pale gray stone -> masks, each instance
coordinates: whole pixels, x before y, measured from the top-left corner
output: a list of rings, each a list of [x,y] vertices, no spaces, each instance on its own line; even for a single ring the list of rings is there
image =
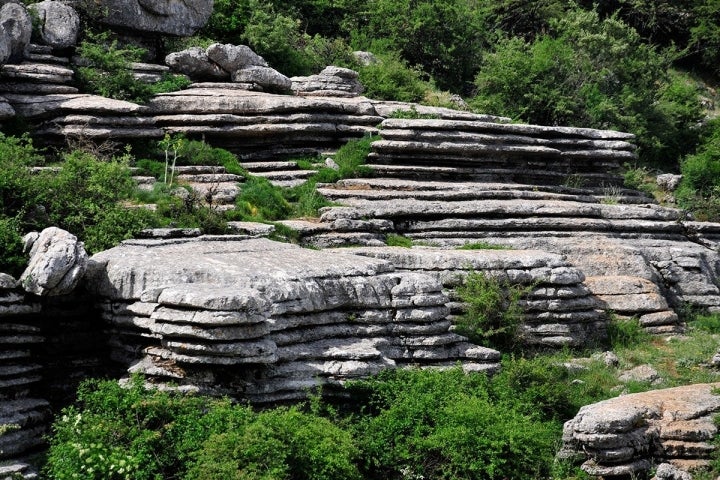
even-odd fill
[[[40,36],[43,42],[51,47],[60,49],[75,46],[80,28],[80,19],[75,9],[63,2],[54,0],[44,0],[44,1],[32,4],[27,8],[37,15],[39,23],[38,27]]]
[[[276,70],[269,67],[257,66],[250,66],[232,72],[231,76],[232,82],[257,84],[265,91],[283,93],[291,91],[292,83],[290,79]]]
[[[185,50],[168,54],[165,59],[165,63],[174,71],[188,76],[194,79],[225,80],[229,78],[230,74],[215,63],[209,60],[206,50],[199,47],[192,47]]]
[[[213,11],[213,0],[98,0],[97,8],[90,10],[99,14],[98,20],[106,24],[135,31],[183,36],[191,36],[206,23]]]
[[[683,176],[674,174],[661,174],[656,177],[656,184],[662,189],[667,192],[674,192],[677,188],[682,180]]]
[[[649,365],[641,365],[621,373],[618,379],[623,382],[630,382],[630,381],[651,383],[656,382],[661,379],[659,373]]]
[[[246,45],[238,45],[214,43],[206,49],[207,58],[219,66],[225,71],[229,73],[235,72],[241,69],[252,66],[268,67],[269,66],[265,60]]]
[[[55,227],[49,227],[41,232],[33,243],[29,253],[30,259],[27,267],[20,278],[21,285],[27,292],[42,296],[54,296],[67,294],[73,291],[83,277],[87,264],[88,257],[82,243],[73,235]]]
[[[8,62],[19,63],[24,56],[30,42],[32,31],[32,24],[30,16],[23,5],[19,3],[6,3],[0,7],[0,65]]]

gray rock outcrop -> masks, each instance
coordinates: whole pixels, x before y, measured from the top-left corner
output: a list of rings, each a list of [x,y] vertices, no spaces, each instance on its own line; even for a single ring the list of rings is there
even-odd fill
[[[331,96],[347,96],[351,97],[360,95],[364,89],[358,78],[358,72],[345,68],[329,66],[318,74],[307,77],[292,77],[292,90],[295,94],[302,95]]]
[[[80,25],[80,19],[75,9],[63,2],[54,0],[47,0],[30,5],[28,8],[37,16],[38,22],[38,32],[44,44],[48,45],[54,48],[61,49],[75,46],[78,36]]]
[[[206,24],[213,10],[213,0],[99,0],[91,11],[97,15],[99,21],[109,25],[135,31],[180,36],[190,36]]]
[[[538,251],[496,250],[451,250],[428,247],[402,248],[398,247],[344,248],[349,253],[378,258],[391,262],[398,271],[408,271],[433,276],[442,284],[450,300],[448,304],[453,317],[462,314],[465,308],[455,292],[470,272],[477,272],[499,281],[502,286],[528,289],[519,302],[524,312],[524,319],[518,331],[520,343],[527,347],[553,348],[564,347],[579,347],[598,344],[606,338],[608,320],[604,312],[606,306],[591,294],[590,290],[583,284],[584,276],[581,271],[568,265],[560,256]]]
[[[386,261],[332,252],[318,252],[263,239],[241,240],[226,238],[202,237],[189,240],[134,240],[92,257],[87,275],[87,287],[102,299],[103,318],[111,326],[113,357],[133,370],[143,372],[155,383],[175,382],[180,388],[230,395],[260,402],[300,398],[311,388],[323,384],[325,393],[343,381],[406,365],[449,366],[460,360],[466,370],[492,372],[498,368],[499,352],[467,343],[466,339],[449,331],[447,300],[438,281],[428,275],[397,271]]]
[[[248,67],[255,66],[268,67],[269,65],[265,60],[246,45],[238,45],[214,43],[206,49],[207,57],[225,71],[231,73]]]
[[[277,93],[288,93],[291,91],[292,81],[287,77],[276,70],[269,67],[259,66],[248,66],[231,73],[231,79],[233,82],[254,85],[258,86],[261,91],[265,91]]]
[[[231,74],[215,63],[210,61],[205,49],[198,47],[192,47],[185,50],[168,54],[165,59],[165,63],[174,71],[189,76],[190,78],[202,80],[228,80]]]
[[[633,476],[646,474],[654,464],[669,463],[685,472],[710,465],[710,456],[716,448],[711,442],[718,430],[712,418],[720,409],[720,397],[713,392],[720,384],[697,384],[693,385],[626,395],[582,407],[576,416],[565,424],[563,436],[563,448],[559,455],[568,458],[579,457],[584,460],[582,468],[591,475],[608,477],[619,476]],[[670,477],[660,476],[657,478],[687,478],[678,475]]]
[[[88,257],[82,244],[74,235],[55,227],[50,227],[33,237],[29,237],[25,247],[29,249],[30,260],[20,279],[21,284],[27,292],[40,296],[55,296],[68,294],[74,290],[84,275]]]
[[[24,57],[32,35],[32,24],[30,16],[23,5],[18,3],[6,3],[0,7],[0,65],[9,62],[19,62]]]

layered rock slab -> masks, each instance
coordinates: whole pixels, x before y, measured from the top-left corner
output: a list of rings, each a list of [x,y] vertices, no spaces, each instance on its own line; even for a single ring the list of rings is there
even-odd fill
[[[713,417],[720,409],[720,397],[715,392],[720,384],[698,384],[622,396],[583,407],[574,418],[564,424],[563,447],[559,455],[566,457],[578,456],[585,460],[581,468],[592,475],[613,477],[618,476],[630,477],[647,473],[654,464],[667,462],[686,470],[709,465],[710,457],[717,447],[711,443],[718,431]]]
[[[477,272],[496,280],[506,287],[521,287],[527,290],[520,301],[520,305],[524,312],[524,320],[518,333],[523,345],[530,347],[579,347],[596,344],[606,338],[607,318],[604,312],[606,305],[591,294],[590,290],[583,284],[585,277],[581,271],[569,265],[561,256],[540,251],[498,250],[451,250],[427,247],[403,248],[399,247],[345,248],[349,253],[388,260],[399,270],[426,274],[435,277],[443,286],[451,301],[448,305],[453,315],[463,314],[464,305],[455,293],[455,288],[462,284],[470,273]]]
[[[263,402],[304,397],[308,389],[320,385],[331,387],[348,379],[373,374],[384,368],[394,368],[412,364],[423,366],[449,366],[460,360],[467,370],[492,372],[498,368],[499,352],[469,344],[465,338],[450,332],[449,311],[441,284],[433,277],[410,272],[397,272],[389,262],[334,252],[319,252],[263,239],[244,240],[218,237],[201,237],[193,240],[151,241],[132,241],[92,257],[86,278],[89,289],[106,300],[100,305],[109,331],[115,359],[128,365],[131,371],[141,371],[158,383],[175,382],[180,388],[235,396]]]

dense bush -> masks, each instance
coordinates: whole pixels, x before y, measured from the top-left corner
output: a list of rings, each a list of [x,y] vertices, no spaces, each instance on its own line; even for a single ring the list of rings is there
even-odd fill
[[[508,284],[486,275],[481,272],[470,272],[462,284],[455,289],[457,296],[466,304],[466,311],[456,320],[456,326],[458,333],[465,335],[476,343],[505,351],[514,348],[520,342],[519,329],[524,317],[523,310],[519,303],[520,298],[528,291],[529,287]]]
[[[573,11],[552,24],[552,31],[529,42],[517,37],[509,37],[498,42],[493,53],[484,57],[476,80],[477,92],[474,105],[483,111],[495,113],[499,112],[532,123],[552,125],[571,125],[596,128],[616,129],[637,134],[643,161],[667,163],[666,158],[677,158],[697,137],[696,126],[702,115],[696,87],[683,78],[668,73],[671,57],[644,43],[637,33],[614,16],[603,20],[594,12]]]
[[[0,252],[3,252],[0,256],[0,272],[7,273],[16,277],[19,276],[26,266],[27,259],[23,252],[23,244],[19,227],[18,220],[0,215]]]
[[[704,139],[696,153],[685,158],[681,163],[682,182],[675,194],[679,205],[691,212],[700,220],[720,221],[720,124],[713,122],[708,130],[708,135]]]

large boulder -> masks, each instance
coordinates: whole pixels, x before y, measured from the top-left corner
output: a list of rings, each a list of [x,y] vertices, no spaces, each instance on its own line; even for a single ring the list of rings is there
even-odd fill
[[[292,77],[292,90],[297,94],[305,94],[325,96],[356,96],[362,93],[364,89],[358,78],[359,76],[358,72],[345,68],[333,66],[328,66],[319,74],[306,77]]]
[[[83,245],[75,236],[56,227],[49,227],[38,234],[34,233],[29,234],[24,238],[26,249],[30,249],[30,259],[27,267],[21,276],[20,281],[25,291],[41,296],[54,296],[67,294],[74,290],[83,276],[87,266],[88,257]]]
[[[93,10],[101,13],[100,21],[109,25],[136,31],[183,36],[191,36],[207,22],[213,10],[213,0],[99,0],[95,2],[99,7]]]
[[[200,47],[192,47],[182,51],[171,53],[165,57],[165,63],[174,71],[188,76],[194,79],[209,80],[227,80],[230,74],[208,58],[206,51]]]
[[[260,56],[247,46],[243,45],[238,45],[214,43],[207,48],[206,53],[208,58],[227,72],[233,72],[247,67],[254,66],[268,67],[268,63]]]
[[[46,0],[38,3],[33,4],[28,7],[37,17],[38,21],[38,33],[43,42],[51,47],[60,49],[74,46],[76,44],[80,26],[80,19],[74,8],[60,1],[50,0]]]
[[[291,91],[292,82],[289,78],[277,71],[269,67],[257,66],[251,66],[235,71],[231,77],[233,82],[254,84],[260,87],[264,91],[279,93],[285,93]]]
[[[715,392],[720,384],[699,384],[626,395],[582,407],[576,416],[565,424],[563,438],[564,445],[558,456],[573,458],[579,456],[584,462],[581,468],[591,475],[612,477],[621,476],[642,476],[650,470],[651,466],[666,462],[684,471],[708,466],[712,455],[716,448],[712,443],[718,431],[713,417],[720,411],[720,397]],[[684,478],[675,473],[671,476],[658,474],[658,478]]]
[[[0,65],[9,62],[18,62],[24,57],[25,51],[30,42],[32,31],[32,22],[30,16],[23,5],[15,3],[6,3],[0,7]]]

